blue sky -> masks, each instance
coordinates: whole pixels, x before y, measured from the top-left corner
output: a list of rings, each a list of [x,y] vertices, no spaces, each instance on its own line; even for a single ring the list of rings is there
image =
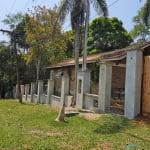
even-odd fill
[[[145,0],[141,0],[143,1],[141,3],[140,0],[106,0],[107,3],[109,8],[109,17],[117,17],[121,20],[123,21],[123,26],[129,31],[133,28],[133,24],[132,19],[137,13],[138,10],[142,7],[145,2]],[[26,12],[28,8],[32,8],[33,5],[44,5],[47,7],[53,7],[55,3],[56,5],[59,4],[60,0],[21,0],[3,0],[2,2],[1,0],[0,11],[0,29],[8,29],[8,27],[4,25],[1,21],[6,18],[6,15],[9,14],[14,14],[18,12]],[[65,30],[70,28],[70,25],[68,17],[65,24],[64,23],[64,28]],[[0,33],[0,41],[4,40],[8,40],[8,38],[4,35]],[[92,9],[91,18],[92,19],[98,16],[96,14]]]

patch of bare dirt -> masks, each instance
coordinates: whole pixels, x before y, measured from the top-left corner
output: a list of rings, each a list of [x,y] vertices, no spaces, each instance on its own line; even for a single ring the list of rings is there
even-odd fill
[[[80,113],[79,116],[85,119],[90,120],[98,120],[100,118],[102,114],[90,113]]]
[[[141,125],[150,124],[150,116],[144,116],[141,115],[137,116],[134,120],[134,122]]]

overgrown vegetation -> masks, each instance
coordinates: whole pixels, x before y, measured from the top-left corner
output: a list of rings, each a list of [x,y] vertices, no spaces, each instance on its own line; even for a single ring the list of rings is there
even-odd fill
[[[58,112],[54,111],[56,110],[47,105],[27,104],[21,104],[15,100],[0,100],[0,150],[4,149],[27,150],[74,150],[86,150],[90,149],[111,150],[121,150],[125,148],[126,144],[132,143],[137,145],[140,150],[150,150],[150,124],[142,123],[136,123],[135,121],[131,121],[122,117],[108,114],[104,114],[97,120],[90,121],[77,116],[65,118],[66,123],[60,123],[54,121],[56,117]]]

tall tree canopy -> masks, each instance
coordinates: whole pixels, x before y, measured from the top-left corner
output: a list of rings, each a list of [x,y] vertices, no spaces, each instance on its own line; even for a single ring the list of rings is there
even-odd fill
[[[125,47],[129,45],[132,41],[132,39],[128,32],[126,30],[123,26],[123,25],[122,21],[121,21],[114,17],[115,18],[108,18],[100,17],[91,21],[89,29],[88,47],[89,54],[90,53],[96,53],[100,52],[113,50]]]
[[[17,37],[17,34],[15,30],[18,23],[19,24],[22,20],[22,14],[18,13],[17,14],[9,16],[9,14],[6,19],[3,20],[4,23],[8,25],[9,25],[9,26],[11,30],[0,30],[3,31],[5,33],[6,33],[10,36],[10,40],[12,48],[11,48],[13,53],[11,54],[13,55],[15,59],[14,58],[16,70],[16,80],[18,85],[17,92],[18,90],[17,95],[18,99],[19,97],[20,102],[22,102],[20,86],[19,87],[20,83],[20,72],[19,67],[20,61],[19,63],[20,56],[18,54],[18,50],[19,50],[17,46],[17,39],[21,38],[19,37],[19,33]]]
[[[26,34],[26,40],[29,46],[28,52],[25,56],[25,58],[27,61],[28,62],[34,61],[36,63],[37,73],[37,80],[39,79],[39,75],[41,66],[46,65],[52,64],[56,62],[57,61],[64,59],[65,55],[66,45],[67,38],[61,31],[61,23],[59,22],[56,24],[55,29],[55,36],[52,36],[52,32],[56,16],[56,8],[52,9],[48,9],[44,7],[36,6],[38,7],[34,7],[34,10],[30,11],[29,12],[26,16],[26,24],[25,28]]]
[[[143,19],[143,15],[145,10],[144,9],[146,8],[142,7],[138,12],[138,13],[137,15],[133,17],[134,26],[130,33],[132,37],[136,40],[141,41],[146,41],[150,32],[149,33],[149,29],[148,27],[145,23]]]
[[[146,26],[148,26],[149,28],[150,24],[150,0],[146,0],[146,2],[143,8],[143,16],[142,16],[144,23],[145,21]]]

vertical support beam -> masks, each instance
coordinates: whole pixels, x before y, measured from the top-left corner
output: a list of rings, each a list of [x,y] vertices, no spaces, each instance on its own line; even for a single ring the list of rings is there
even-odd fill
[[[99,81],[99,94],[98,103],[98,107],[100,110],[100,111],[104,112],[108,109],[110,109],[111,97],[111,91],[112,75],[112,64],[110,63],[101,63],[100,66]]]
[[[16,98],[16,86],[13,86],[13,98]]]
[[[50,99],[52,94],[54,93],[54,80],[53,79],[49,79],[48,82],[48,87],[47,91],[48,89],[47,94],[47,98],[46,102],[47,104],[51,103],[51,99]]]
[[[28,99],[29,89],[29,84],[25,84],[25,101],[28,101],[27,97]]]
[[[21,94],[22,102],[26,99],[24,99],[25,90],[25,86],[24,85],[20,85]]]
[[[44,81],[40,80],[38,82],[38,89],[37,98],[37,102],[40,103],[40,95],[42,94],[43,90],[43,82]]]
[[[126,75],[125,92],[125,117],[132,119],[140,113],[141,101],[141,89],[142,81],[143,63],[143,51],[139,50],[132,50],[127,52],[127,58],[126,71]]]
[[[25,86],[24,85],[20,85],[21,91],[21,95],[24,95],[25,93]]]
[[[20,85],[16,84],[15,94],[15,98],[18,98],[19,92],[19,86]]]
[[[36,92],[36,83],[35,82],[31,82],[31,92],[30,90],[31,98],[31,102],[33,102],[34,95]]]
[[[90,86],[91,74],[89,70],[85,70],[87,71],[80,71],[78,72],[77,81],[77,92],[76,105],[77,107],[82,109],[84,106],[83,100],[84,98],[84,93],[89,93],[90,91]]]

